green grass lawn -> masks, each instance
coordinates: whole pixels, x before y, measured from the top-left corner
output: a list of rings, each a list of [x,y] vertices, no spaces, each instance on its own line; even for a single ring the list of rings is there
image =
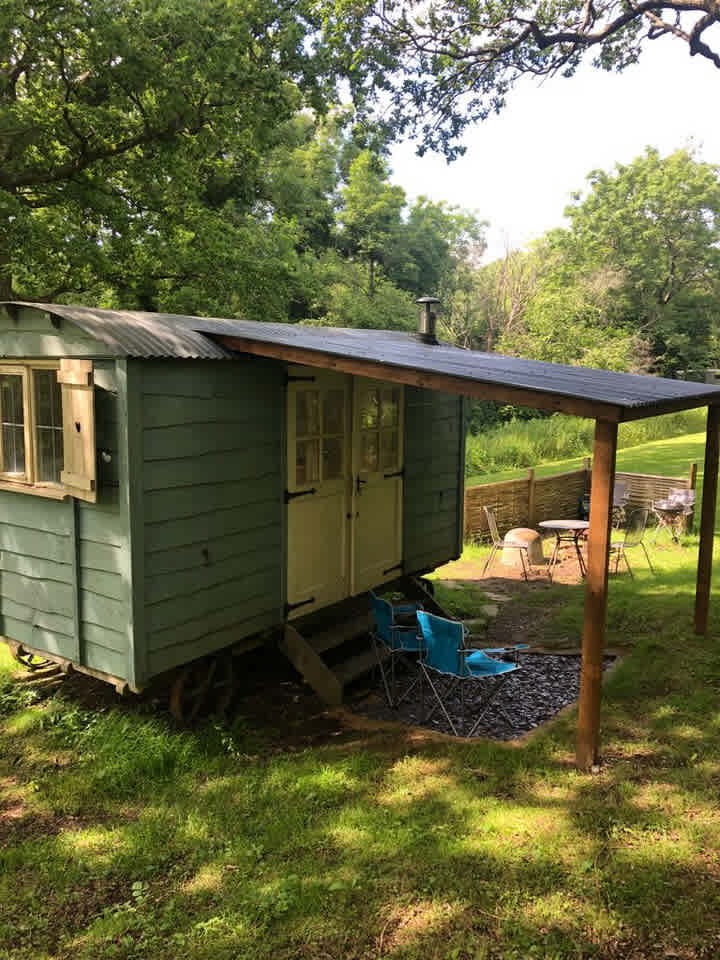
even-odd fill
[[[598,775],[580,776],[573,767],[575,713],[571,711],[520,744],[440,740],[404,730],[352,730],[313,748],[283,746],[271,707],[262,727],[238,717],[233,727],[181,733],[152,708],[107,707],[91,710],[61,696],[38,702],[14,677],[8,655],[0,654],[0,953],[2,960],[132,960],[259,960],[457,960],[545,958],[712,958],[720,956],[720,596],[716,585],[710,638],[697,639],[691,629],[697,541],[691,537],[684,548],[658,547],[653,553],[660,575],[612,578],[609,609],[609,643],[633,641],[633,649],[607,680],[603,712],[603,765]],[[699,456],[698,437],[684,437],[628,452],[633,469],[649,472]],[[535,603],[552,596],[551,631],[580,631],[583,588],[560,586],[536,593]]]
[[[704,459],[705,433],[696,433],[647,443],[618,451],[617,464],[618,471],[652,473],[657,475],[687,477],[690,463],[697,462],[701,473]],[[527,473],[527,469],[510,469],[490,475],[468,477],[465,482],[465,487],[525,477]],[[557,473],[580,469],[583,464],[583,456],[572,459],[543,464],[536,468],[536,476],[547,476]]]

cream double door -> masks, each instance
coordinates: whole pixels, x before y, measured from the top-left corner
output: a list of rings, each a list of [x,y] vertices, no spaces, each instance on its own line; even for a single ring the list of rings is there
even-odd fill
[[[286,496],[288,504],[288,571],[287,586],[289,617],[298,616],[364,591],[398,576],[402,558],[403,388],[396,385],[308,368],[291,367],[288,374],[287,448],[288,480]]]

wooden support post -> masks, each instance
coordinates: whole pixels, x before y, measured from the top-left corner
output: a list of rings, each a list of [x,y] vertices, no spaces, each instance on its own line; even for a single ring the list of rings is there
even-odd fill
[[[576,758],[576,766],[582,771],[590,771],[598,758],[601,696],[607,603],[609,550],[611,531],[613,493],[617,445],[617,424],[596,420],[590,510],[590,524],[588,546],[588,562],[582,645],[582,657]]]
[[[718,466],[720,450],[720,406],[710,406],[708,410],[702,505],[700,525],[700,544],[697,577],[695,615],[695,632],[699,635],[705,635],[708,628],[709,605],[712,569],[714,537],[718,483]]]
[[[528,527],[533,528],[536,520],[535,516],[536,512],[535,501],[536,497],[535,478],[535,470],[531,468],[528,471]]]
[[[695,491],[697,486],[697,463],[692,463],[690,467],[688,483],[688,489]],[[694,532],[694,523],[695,519],[696,505],[694,505],[686,521],[686,530],[689,534]]]

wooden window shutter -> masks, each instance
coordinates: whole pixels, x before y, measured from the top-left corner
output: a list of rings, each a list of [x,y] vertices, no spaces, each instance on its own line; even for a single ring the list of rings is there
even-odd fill
[[[91,360],[61,359],[57,377],[61,385],[63,420],[64,468],[61,474],[61,482],[69,494],[85,501],[97,502],[93,369]]]

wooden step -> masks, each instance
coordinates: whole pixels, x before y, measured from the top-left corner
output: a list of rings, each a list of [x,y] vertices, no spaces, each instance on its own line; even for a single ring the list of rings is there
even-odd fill
[[[320,654],[337,647],[346,642],[369,632],[371,624],[371,618],[369,614],[364,614],[348,620],[340,621],[327,629],[310,636],[308,641],[315,651]]]
[[[372,648],[359,654],[335,666],[333,670],[340,684],[343,688],[362,675],[371,671],[377,664],[377,660],[374,649]],[[383,660],[389,656],[388,651],[383,651],[379,654]]]

